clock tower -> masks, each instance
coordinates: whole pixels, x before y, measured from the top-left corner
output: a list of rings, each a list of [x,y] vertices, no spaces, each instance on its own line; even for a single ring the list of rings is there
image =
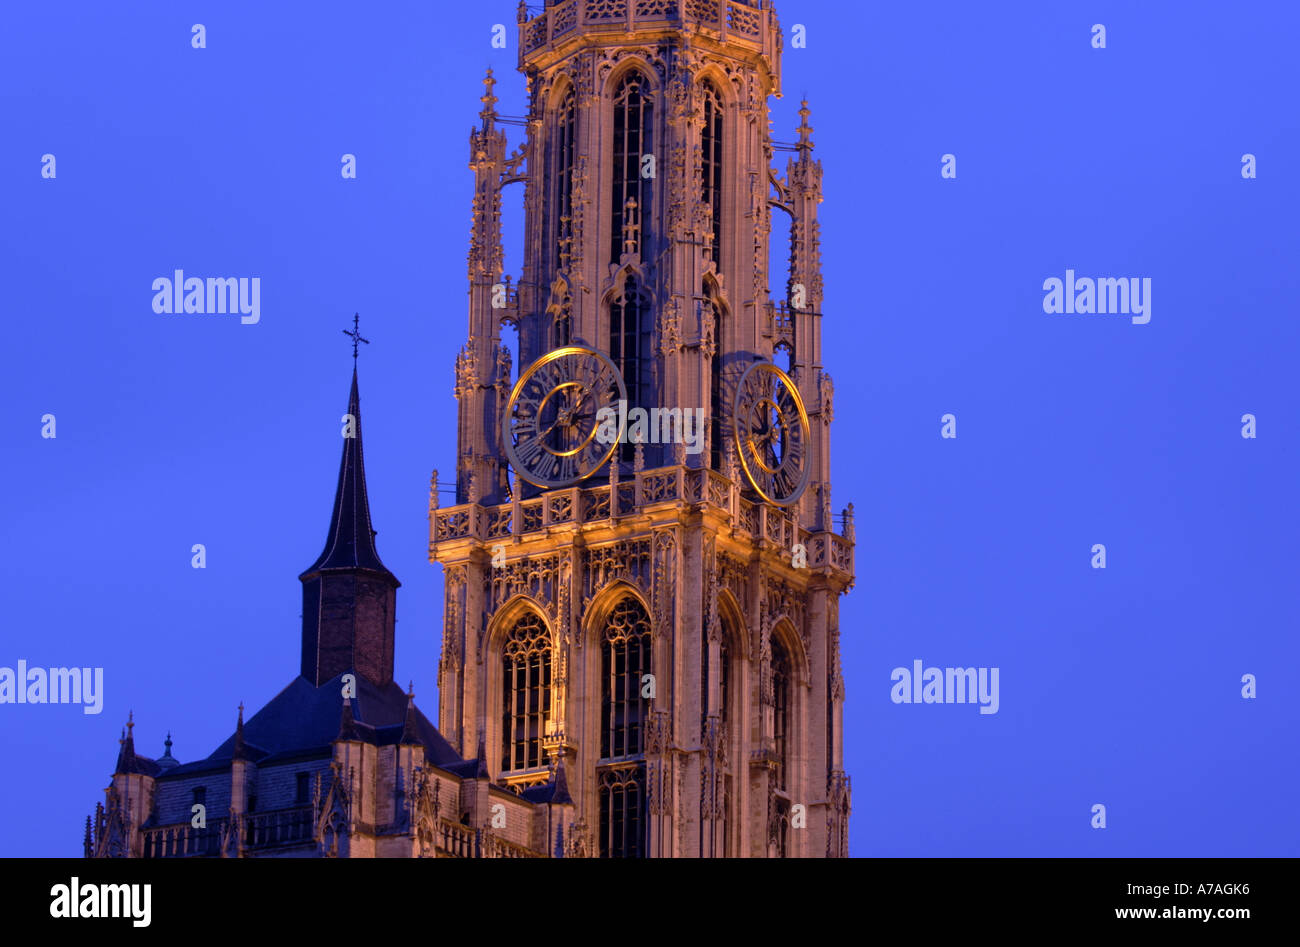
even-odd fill
[[[840,665],[838,600],[853,584],[853,514],[832,515],[830,484],[832,385],[821,351],[822,285],[817,214],[822,176],[805,102],[795,142],[781,147],[769,136],[768,97],[779,94],[782,35],[771,0],[562,0],[534,13],[519,5],[520,67],[528,81],[525,133],[511,150],[499,119],[490,71],[469,148],[474,190],[469,266],[469,336],[455,363],[459,456],[453,506],[439,506],[435,473],[430,505],[430,560],[444,565],[446,601],[439,678],[439,731],[494,782],[523,795],[562,776],[574,815],[558,834],[563,854],[607,857],[846,856],[850,805],[842,754],[844,688]],[[501,193],[514,184],[523,186],[524,248],[516,279],[506,274],[501,235]],[[769,274],[769,239],[774,213],[791,234],[788,270]]]

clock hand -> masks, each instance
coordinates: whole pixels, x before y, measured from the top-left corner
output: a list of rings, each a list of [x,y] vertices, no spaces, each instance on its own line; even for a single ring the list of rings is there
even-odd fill
[[[537,438],[539,441],[543,439],[552,432],[559,422],[559,418],[544,430],[538,433]]]

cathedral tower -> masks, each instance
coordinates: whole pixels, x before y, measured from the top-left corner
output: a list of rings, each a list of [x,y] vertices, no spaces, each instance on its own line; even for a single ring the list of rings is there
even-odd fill
[[[463,757],[480,757],[492,782],[522,793],[564,775],[574,814],[563,841],[567,853],[612,856],[847,856],[849,787],[842,760],[843,685],[839,659],[838,599],[853,583],[852,507],[834,522],[830,494],[831,379],[821,353],[822,286],[817,209],[823,197],[806,102],[783,174],[774,169],[767,101],[779,93],[782,34],[770,0],[562,0],[534,15],[519,7],[520,67],[528,81],[526,135],[511,152],[499,123],[491,73],[469,146],[474,192],[469,268],[469,336],[455,363],[459,459],[454,507],[439,508],[435,475],[430,507],[430,559],[444,565],[446,590],[439,731]],[[502,191],[523,184],[524,250],[517,279],[506,275],[501,236]],[[773,209],[789,220],[789,270],[767,272]]]

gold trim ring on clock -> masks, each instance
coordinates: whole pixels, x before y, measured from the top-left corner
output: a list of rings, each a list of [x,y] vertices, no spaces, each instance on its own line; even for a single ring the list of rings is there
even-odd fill
[[[509,463],[519,477],[531,484],[546,489],[561,488],[575,484],[591,476],[609,461],[617,449],[622,435],[610,444],[608,450],[587,468],[577,467],[572,475],[563,479],[550,479],[538,476],[520,457],[513,436],[515,413],[519,398],[525,387],[541,369],[552,363],[570,356],[580,356],[599,363],[600,369],[593,374],[597,380],[607,371],[619,390],[616,402],[627,400],[626,387],[620,371],[605,354],[586,346],[570,345],[550,351],[533,362],[521,375],[511,390],[501,428],[502,443]],[[590,445],[600,427],[595,417],[601,406],[593,400],[594,411],[591,430],[576,448],[560,451],[554,450],[543,443],[537,447],[554,458],[568,458],[577,456]],[[596,393],[589,390],[587,381],[567,374],[558,378],[538,403],[537,425],[541,423],[540,410],[557,390],[578,386],[583,390],[583,398]]]
[[[778,506],[787,507],[796,504],[809,484],[812,467],[811,425],[801,396],[797,386],[789,376],[772,362],[763,360],[751,363],[742,376],[738,385],[732,413],[733,438],[743,471],[750,485],[763,500]],[[749,440],[749,419],[746,418],[747,429],[743,436],[740,428],[742,401],[750,376],[756,371],[775,375],[777,380],[788,392],[798,414],[800,438],[804,444],[800,478],[787,497],[781,498],[770,496],[759,483],[748,461],[745,446]],[[769,476],[782,468],[783,464],[774,469],[764,469]],[[765,392],[760,394],[759,401],[771,400]],[[781,419],[782,425],[788,427],[784,415]],[[766,468],[766,464],[756,460],[759,467]]]

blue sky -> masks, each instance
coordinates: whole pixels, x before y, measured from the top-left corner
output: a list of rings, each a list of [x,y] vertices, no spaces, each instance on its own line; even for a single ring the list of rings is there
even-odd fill
[[[1297,7],[1292,3],[864,3],[782,0],[784,97],[771,103],[775,137],[790,141],[806,94],[824,175],[825,358],[836,385],[834,501],[857,509],[857,585],[840,610],[847,687],[845,760],[853,781],[853,855],[1297,855],[1297,564],[1297,363],[1300,356]],[[300,573],[321,551],[334,487],[351,352],[340,332],[360,310],[367,473],[380,553],[399,578],[397,676],[434,712],[442,574],[426,561],[429,470],[454,471],[453,359],[463,339],[471,178],[465,164],[485,66],[496,68],[503,114],[525,111],[514,45],[514,2],[477,4],[177,3],[15,5],[0,36],[0,270],[6,290],[2,486],[9,501],[0,556],[8,587],[0,665],[104,666],[105,712],[92,717],[71,706],[0,706],[1,855],[80,854],[81,825],[107,783],[128,708],[141,752],[156,755],[169,728],[181,760],[205,756],[230,733],[239,701],[258,708],[298,673]],[[179,267],[194,275],[259,275],[262,320],[154,314],[151,282]],[[894,705],[889,673],[918,659],[928,665],[1000,668],[1000,712],[982,716],[973,705]],[[1044,279],[1077,275],[1152,279],[1151,320],[1043,312]],[[509,50],[489,47],[495,22],[508,24]],[[341,154],[357,155],[357,180],[339,177]],[[940,438],[940,415],[956,414],[958,438]],[[788,48],[794,23],[807,26],[807,49]],[[190,48],[191,24],[207,26],[207,49]],[[1107,545],[1107,569],[1090,568],[1092,544]],[[1241,178],[1242,154],[1257,155],[1258,179]],[[192,544],[206,544],[207,569],[190,568]],[[940,178],[942,154],[956,155],[957,179]],[[1241,698],[1245,673],[1258,675],[1258,699]],[[1257,416],[1258,437],[1241,438],[1242,414]],[[1091,48],[1092,24],[1107,26],[1107,48]],[[57,438],[39,436],[44,413],[57,416]],[[56,155],[57,178],[41,178],[44,153]],[[1096,803],[1107,806],[1107,828],[1089,826]]]

